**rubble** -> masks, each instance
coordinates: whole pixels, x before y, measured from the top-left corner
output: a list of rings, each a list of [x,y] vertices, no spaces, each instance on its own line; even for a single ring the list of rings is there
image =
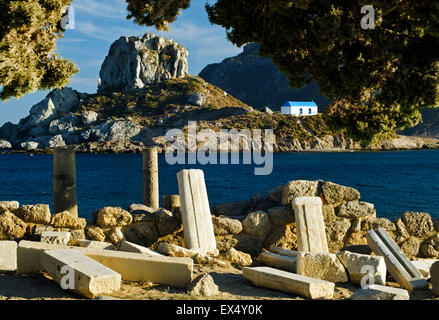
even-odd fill
[[[334,283],[360,283],[365,275],[363,266],[373,266],[375,271],[374,285],[358,290],[350,299],[359,300],[408,299],[408,293],[417,288],[426,288],[428,284],[425,280],[430,277],[434,292],[439,295],[435,265],[436,259],[419,259],[423,256],[439,258],[439,231],[432,230],[431,217],[423,213],[405,213],[393,223],[387,219],[376,217],[373,205],[359,200],[359,192],[354,189],[322,181],[290,183],[270,191],[269,195],[254,195],[250,201],[242,201],[239,210],[248,210],[241,216],[211,216],[202,172],[180,172],[181,200],[180,216],[163,208],[154,209],[141,205],[131,205],[128,211],[115,207],[106,207],[95,212],[93,221],[75,217],[66,212],[51,215],[48,205],[21,205],[13,201],[0,201],[0,240],[18,240],[19,245],[14,241],[0,241],[0,271],[15,271],[19,274],[45,271],[39,257],[47,250],[73,250],[118,273],[124,281],[144,281],[184,288],[196,297],[210,296],[210,284],[203,290],[203,282],[210,283],[206,274],[198,284],[192,280],[193,266],[211,268],[215,265],[230,269],[230,263],[239,269],[243,267],[244,276],[256,285],[312,299],[333,299]],[[404,290],[399,291],[385,285],[387,269]],[[223,214],[228,207],[234,213],[233,206],[218,206]],[[281,205],[283,193],[291,206]],[[316,195],[311,197],[293,197],[300,193]],[[193,189],[184,189],[189,182]],[[246,268],[253,265],[266,267]],[[192,282],[194,290],[188,290]]]

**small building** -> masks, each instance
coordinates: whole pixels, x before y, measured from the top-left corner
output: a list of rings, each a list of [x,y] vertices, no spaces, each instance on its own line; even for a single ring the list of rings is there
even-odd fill
[[[284,103],[284,104],[281,108],[281,112],[282,114],[299,116],[310,116],[317,115],[318,113],[318,108],[315,102],[310,102],[292,101],[288,101]]]

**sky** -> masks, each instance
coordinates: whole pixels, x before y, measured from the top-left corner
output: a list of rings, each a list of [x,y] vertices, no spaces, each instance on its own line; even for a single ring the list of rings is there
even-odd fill
[[[237,55],[242,49],[235,46],[226,39],[226,32],[222,27],[210,24],[205,9],[206,0],[193,0],[189,9],[182,11],[182,15],[178,17],[177,21],[170,25],[171,30],[167,32],[159,32],[153,27],[142,27],[137,25],[131,20],[126,19],[127,12],[125,0],[73,0],[72,5],[74,9],[74,29],[69,29],[64,33],[64,37],[57,41],[57,51],[62,57],[72,60],[77,64],[81,71],[72,78],[69,87],[81,92],[96,93],[100,68],[109,50],[111,44],[122,36],[142,36],[148,31],[174,40],[186,47],[189,51],[189,73],[196,76],[208,64],[221,62],[225,58]],[[12,98],[8,101],[0,103],[0,126],[7,122],[17,123],[22,118],[28,115],[31,107],[43,99],[51,91],[38,91],[16,99]]]

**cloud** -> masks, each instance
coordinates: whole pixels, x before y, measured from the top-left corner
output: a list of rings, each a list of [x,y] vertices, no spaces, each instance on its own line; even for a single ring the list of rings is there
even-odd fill
[[[58,39],[58,43],[78,43],[85,42],[88,40],[84,38],[76,38],[68,37],[64,37],[59,40]]]
[[[121,0],[107,0],[103,1],[89,0],[73,0],[71,4],[75,10],[75,15],[78,17],[84,14],[92,15],[94,19],[95,18],[118,19],[125,19],[126,15],[126,2]]]
[[[76,31],[87,37],[100,40],[103,40],[107,42],[112,42],[124,35],[129,36],[142,34],[142,28],[138,28],[126,26],[122,26],[100,22],[90,22],[80,21],[76,23]]]
[[[79,76],[74,76],[71,80],[68,86],[70,86],[77,90],[81,92],[96,93],[96,92],[98,85],[98,77],[85,77],[81,76],[77,75]]]
[[[140,26],[126,19],[126,3],[122,0],[108,0],[104,1],[92,0],[72,0],[75,8],[75,30],[68,30],[64,38],[59,44],[59,48],[65,56],[69,55],[77,60],[82,71],[92,72],[97,74],[111,43],[123,36],[143,36],[144,33],[149,32],[174,40],[189,49],[189,72],[196,75],[208,64],[221,62],[225,58],[236,55],[242,51],[227,40],[224,28],[209,23],[205,15],[204,9],[194,7],[192,12],[187,11],[175,22],[170,25],[170,31],[159,32],[153,27]],[[95,88],[95,80],[88,80],[83,83],[92,83]]]
[[[227,40],[225,30],[219,26],[205,25],[201,26],[191,22],[186,21],[182,22],[177,22],[171,26],[171,32],[162,32],[159,34],[165,37],[169,37],[185,46],[189,48],[189,60],[208,61],[209,63],[218,62],[217,59],[221,60],[227,57],[235,55],[243,51],[242,50]]]

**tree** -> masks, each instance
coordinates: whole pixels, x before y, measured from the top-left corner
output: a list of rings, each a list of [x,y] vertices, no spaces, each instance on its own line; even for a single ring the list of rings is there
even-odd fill
[[[66,9],[70,4],[72,0],[0,0],[0,100],[6,100],[12,97],[19,97],[36,90],[44,89],[61,88],[68,84],[71,77],[79,71],[78,67],[68,59],[64,59],[54,52],[56,48],[56,40],[62,38],[64,30],[62,23],[67,13]],[[138,0],[127,0],[129,14],[127,18],[132,19],[137,23],[143,25],[149,25],[154,22],[158,29],[168,30],[167,23],[175,20],[180,8],[185,8],[189,7],[190,0],[171,0],[165,1],[159,0],[146,2]]]
[[[205,4],[210,21],[225,28],[230,41],[239,46],[252,42],[260,42],[262,55],[271,57],[281,71],[287,74],[291,86],[299,88],[305,83],[318,80],[322,93],[333,101],[325,112],[329,124],[336,128],[341,128],[358,140],[371,142],[403,128],[416,125],[421,119],[419,110],[426,107],[433,107],[439,105],[439,2],[428,0],[339,0],[335,1],[319,0],[217,0],[213,5]],[[164,15],[187,8],[187,1],[165,0],[136,0],[137,4],[143,2],[148,11],[142,10],[143,18],[136,22],[161,28],[175,19],[176,15]],[[375,10],[375,25],[373,29],[362,29],[361,24],[366,12],[361,9],[365,4],[372,5]]]
[[[0,99],[5,100],[11,97],[19,97],[39,89],[50,89],[56,87],[61,88],[69,82],[70,77],[79,71],[75,64],[68,60],[62,58],[54,52],[56,45],[56,40],[62,37],[63,33],[61,22],[66,13],[66,8],[72,0],[24,0],[20,1],[0,0],[0,85],[2,89],[0,93]]]
[[[153,25],[159,30],[169,30],[168,23],[174,22],[179,14],[181,9],[187,9],[190,4],[190,0],[152,0],[148,1],[140,0],[126,0],[128,4],[127,10],[131,13],[127,17],[127,19],[133,19],[137,24],[150,26]]]

